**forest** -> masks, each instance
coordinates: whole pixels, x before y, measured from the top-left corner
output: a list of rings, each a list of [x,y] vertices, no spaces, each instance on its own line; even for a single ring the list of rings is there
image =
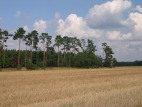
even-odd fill
[[[113,52],[111,47],[106,44],[108,43],[102,43],[102,48],[104,52],[104,59],[100,56],[95,54],[96,50],[96,47],[93,41],[89,39],[79,39],[75,37],[64,36],[58,35],[55,37],[54,44],[52,44],[52,36],[51,36],[47,33],[43,33],[39,34],[38,31],[34,30],[29,33],[25,33],[27,32],[21,27],[13,34],[9,34],[8,31],[0,29],[0,67],[3,68],[12,68],[31,67],[80,67],[89,68],[100,67],[104,66],[107,67],[111,67],[117,62],[115,58],[113,58],[113,56],[114,52]],[[18,40],[18,44],[17,44],[19,48],[18,50],[8,50],[7,41],[12,35],[13,40]],[[25,50],[21,49],[21,42],[25,42]],[[41,43],[43,48],[38,47],[39,42],[40,43]]]
[[[79,39],[75,37],[64,36],[58,35],[55,38],[54,43],[51,42],[53,42],[52,37],[47,33],[43,33],[39,34],[38,31],[34,30],[29,33],[27,33],[22,27],[17,29],[17,30],[14,34],[10,34],[7,30],[0,29],[0,68],[13,68],[22,69],[20,68],[25,67],[28,69],[34,69],[50,67],[69,67],[90,68],[106,67],[123,66],[129,66],[138,65],[140,66],[142,62],[138,61],[134,63],[119,62],[118,64],[116,57],[115,59],[113,56],[114,53],[111,47],[106,43],[102,43],[103,55],[104,56],[98,55],[96,53],[96,47],[92,39]],[[11,49],[6,49],[8,48],[7,41],[11,36],[13,39],[18,41],[17,47],[18,45],[18,50],[14,49],[10,50]],[[24,50],[21,46],[22,41],[23,42],[25,43],[25,48]],[[37,46],[40,42],[42,44],[42,48]]]
[[[142,61],[134,61],[132,62],[117,62],[117,66],[142,66]]]

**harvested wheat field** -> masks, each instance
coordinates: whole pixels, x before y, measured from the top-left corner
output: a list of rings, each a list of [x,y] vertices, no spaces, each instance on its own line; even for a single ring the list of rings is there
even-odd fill
[[[99,69],[64,69],[66,68],[60,69],[54,69],[42,71],[24,71],[4,72],[0,72],[0,107],[142,107],[142,67],[126,67],[122,68],[115,68],[111,69],[107,68]]]

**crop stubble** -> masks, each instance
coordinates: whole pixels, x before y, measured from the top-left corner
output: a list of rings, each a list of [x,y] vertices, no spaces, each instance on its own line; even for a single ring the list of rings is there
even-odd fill
[[[0,107],[142,107],[142,67],[123,67],[122,68],[118,68],[108,69],[109,68],[98,69],[54,69],[43,71],[26,71],[4,72],[0,72]]]

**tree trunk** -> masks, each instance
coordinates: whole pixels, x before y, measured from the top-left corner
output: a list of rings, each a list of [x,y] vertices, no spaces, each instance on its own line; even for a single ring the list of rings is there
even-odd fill
[[[66,51],[64,46],[64,59],[66,58],[65,54],[67,53],[65,51]]]
[[[32,64],[32,44],[30,47],[30,58]]]
[[[104,54],[105,53],[103,49],[102,67],[104,67],[104,62],[105,62]],[[104,48],[103,48],[104,49]]]
[[[70,68],[70,53],[68,53],[69,55],[69,60],[68,61],[69,65],[68,65]]]
[[[71,56],[70,52],[68,52],[69,54],[69,67],[71,67]]]
[[[59,45],[58,48],[58,67],[60,66],[59,63],[60,63],[59,60],[60,62],[59,56],[60,52],[59,54]]]
[[[19,39],[19,49],[18,60],[18,67],[20,64],[20,45],[21,39]]]
[[[1,28],[0,30],[0,72],[2,69],[1,70],[2,66],[2,55],[3,47],[3,43],[2,39]]]
[[[46,58],[45,60],[46,54],[45,56],[46,53],[44,49],[44,56],[43,63],[45,67],[46,63]]]
[[[113,68],[113,59],[111,57],[111,60],[110,67]]]
[[[44,65],[44,57],[45,59],[44,54],[44,42],[43,45],[43,67]]]
[[[64,52],[64,60],[65,58],[65,50]]]
[[[47,48],[45,55],[46,53],[45,60],[45,64],[47,67],[48,62],[47,58],[48,60],[47,55],[48,57],[48,50]]]
[[[2,47],[0,47],[0,61],[1,59],[0,64],[0,72],[2,69],[1,70],[2,66]]]
[[[4,53],[3,60],[3,69],[5,66],[5,49],[3,49],[3,55]]]
[[[2,65],[3,69],[4,67],[4,56],[3,58],[4,54],[4,41],[2,41],[1,53]]]
[[[46,62],[45,57],[45,46],[43,42],[43,65],[44,67],[46,63],[45,60]]]
[[[27,47],[26,45],[25,57],[25,66],[26,68],[27,56]]]

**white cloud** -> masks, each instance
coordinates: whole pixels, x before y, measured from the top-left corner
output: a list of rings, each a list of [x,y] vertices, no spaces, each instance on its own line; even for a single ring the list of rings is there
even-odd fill
[[[80,17],[75,14],[70,14],[65,20],[61,19],[58,22],[57,33],[62,35],[64,36],[66,35],[71,36],[75,36],[81,38],[99,38],[99,37],[103,38],[105,37],[102,37],[106,35],[108,40],[124,40],[141,39],[142,37],[142,29],[141,31],[142,25],[142,14],[137,12],[133,13],[129,13],[129,14],[128,18],[124,19],[123,18],[123,13],[127,10],[132,6],[132,3],[130,1],[126,0],[112,0],[114,1],[109,1],[105,3],[100,5],[96,5],[92,8],[90,9],[88,15],[87,13],[87,18],[83,17]],[[93,25],[94,27],[91,26]]]
[[[124,61],[131,60],[142,59],[141,52],[142,54],[142,47],[141,49],[142,43],[142,29],[141,31],[142,25],[142,7],[139,5],[135,7],[135,13],[132,9],[132,2],[129,0],[110,0],[105,3],[99,5],[95,5],[91,8],[89,10],[85,17],[81,17],[76,14],[69,14],[65,19],[61,19],[61,17],[60,13],[55,13],[53,19],[47,21],[43,20],[37,20],[33,25],[33,29],[38,30],[39,33],[44,32],[46,32],[47,26],[49,31],[48,33],[51,32],[53,33],[55,28],[57,27],[56,32],[57,34],[61,34],[63,36],[71,36],[81,38],[88,38],[94,40],[96,45],[98,49],[98,46],[101,51],[102,49],[101,44],[102,42],[106,42],[111,46],[114,51],[115,55],[118,60],[126,60]],[[23,17],[24,13],[18,11],[16,15],[18,17]],[[24,26],[25,31],[29,31],[29,30],[28,26]]]
[[[141,60],[142,58],[141,53],[142,51],[140,47],[141,44],[135,43],[139,45],[136,45],[132,42],[117,42],[116,47],[112,49],[115,51],[115,55],[119,61],[130,61]],[[112,47],[114,46],[112,45],[111,45]]]
[[[30,28],[29,30],[28,26],[23,26],[23,28],[26,32],[27,35],[30,31]]]
[[[139,5],[137,5],[135,10],[142,13],[142,7]]]
[[[130,1],[126,0],[112,0],[114,1],[109,1],[103,4],[99,5],[94,5],[94,7],[90,9],[88,14],[87,17],[87,21],[90,26],[94,28],[108,28],[106,29],[111,28],[115,28],[115,27],[117,28],[123,26],[122,20],[123,22],[122,17],[123,13],[131,7],[132,3]]]
[[[36,30],[40,33],[45,32],[47,28],[47,22],[43,20],[38,20],[40,21],[36,21],[33,25],[34,30]]]
[[[79,17],[75,14],[70,14],[65,20],[64,22],[61,18],[58,22],[57,33],[57,34],[61,34],[63,36],[73,36],[81,38],[88,38],[88,36],[91,37],[96,37],[96,38],[100,37],[101,32],[100,31],[100,30],[95,29],[97,30],[95,30],[88,27],[86,21],[81,17]]]
[[[132,34],[130,33],[124,34],[119,31],[108,31],[107,34],[108,39],[111,40],[126,40],[131,38],[132,36]]]
[[[28,26],[23,26],[23,28],[27,33],[29,31]]]
[[[121,27],[127,27],[130,25],[127,20],[124,20],[123,17],[123,13],[127,10],[132,6],[132,3],[130,1],[126,0],[112,0],[114,1],[109,1],[103,4],[99,5],[94,5],[94,7],[90,9],[86,17],[80,17],[75,14],[70,14],[65,20],[61,19],[58,22],[57,33],[63,35],[67,35],[81,37],[86,38],[93,38],[93,37],[97,38],[101,37],[101,36],[109,31],[109,30],[114,31],[118,30],[118,32]],[[114,34],[117,36],[109,36],[109,39],[119,39],[117,40],[125,39],[129,38],[131,34],[130,33],[126,34],[121,34],[123,35],[121,38],[120,34],[118,37],[118,34]],[[110,32],[113,33],[115,32]]]
[[[142,29],[141,31],[142,25],[142,14],[140,13],[134,12],[136,13],[130,13],[129,18],[128,19],[129,23],[133,23],[133,24],[132,28],[131,26],[133,35],[135,38],[142,38]]]
[[[111,46],[114,51],[116,58],[120,61],[124,61],[128,60],[129,61],[142,59],[141,53],[142,51],[141,45],[142,43],[142,29],[141,31],[142,25],[142,15],[139,10],[139,12],[132,12],[132,2],[128,0],[114,0],[98,5],[94,5],[94,7],[90,9],[86,16],[85,17],[81,17],[75,14],[71,14],[66,17],[68,18],[58,20],[57,33],[62,35],[63,36],[67,35],[68,36],[74,36],[80,38],[90,38],[96,42],[97,47],[102,48],[100,45],[102,42],[106,42]]]

